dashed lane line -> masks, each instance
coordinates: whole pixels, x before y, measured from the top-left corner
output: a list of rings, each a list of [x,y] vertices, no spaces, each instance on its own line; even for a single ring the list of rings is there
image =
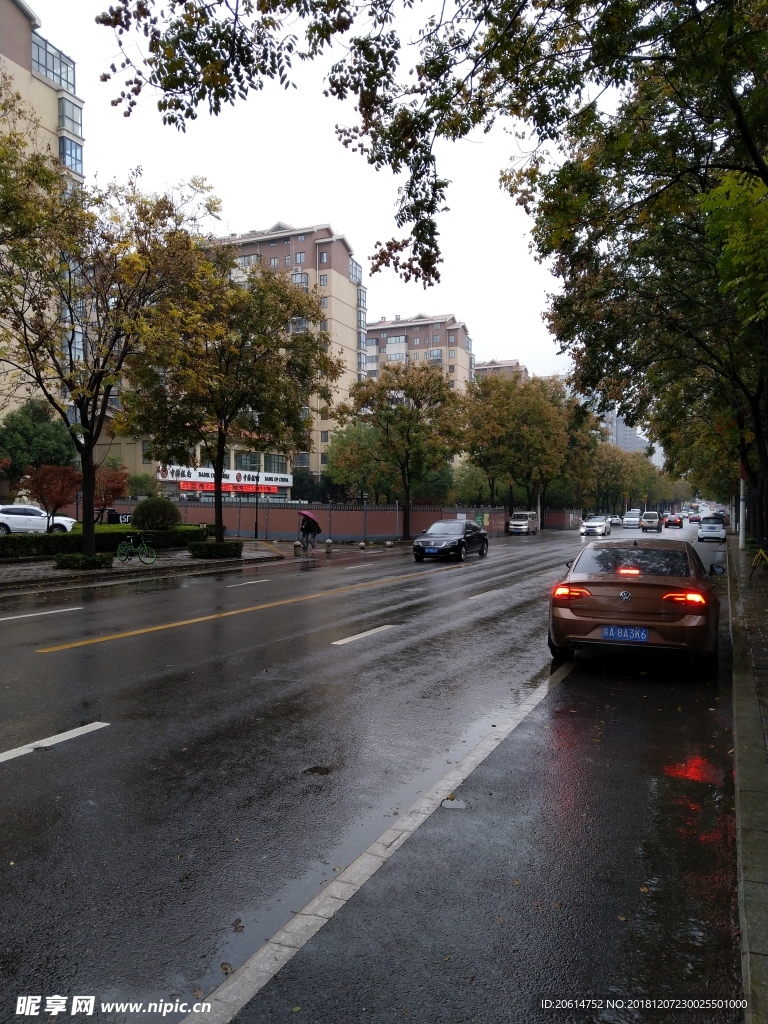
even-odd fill
[[[242,583],[231,585],[226,585],[225,589],[231,589],[236,587],[240,587],[244,586],[251,585],[258,583],[268,582],[268,579],[262,579],[258,580],[253,580]]]
[[[332,642],[332,645],[344,645],[362,638],[394,628],[394,624],[386,624],[372,629]]]
[[[3,622],[40,616],[58,614],[72,611],[83,610],[83,606],[75,606],[65,608],[50,610],[39,612],[22,614],[0,618],[0,622]]]
[[[461,571],[463,567],[458,565],[406,573],[377,580],[340,587],[228,611],[215,613],[184,620],[180,620],[67,643],[39,649],[35,653],[51,653],[133,637],[231,617],[284,606],[320,599],[408,580],[418,579],[439,572]]]
[[[52,746],[103,728],[108,727],[110,723],[102,722],[95,722],[74,729],[0,753],[0,762],[4,762],[32,752],[36,749],[47,749]]]
[[[397,824],[390,827],[281,929],[266,942],[239,968],[204,1000],[212,1005],[210,1012],[188,1014],[180,1024],[228,1024],[237,1014],[347,902],[393,854],[471,774],[493,751],[576,666],[571,662],[560,667],[472,749],[444,776],[400,817]]]

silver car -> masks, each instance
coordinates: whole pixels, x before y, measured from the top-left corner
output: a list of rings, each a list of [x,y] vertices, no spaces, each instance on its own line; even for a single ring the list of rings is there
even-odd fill
[[[0,535],[7,535],[11,533],[46,532],[48,528],[48,517],[44,511],[33,506],[19,505],[8,505],[0,507]],[[73,525],[78,521],[70,517],[56,515],[51,519],[50,532],[71,532]]]
[[[641,528],[642,514],[639,510],[629,510],[624,515],[622,524],[624,528]]]
[[[581,535],[586,536],[608,536],[611,532],[611,525],[609,517],[605,515],[588,515],[581,524],[580,531]]]

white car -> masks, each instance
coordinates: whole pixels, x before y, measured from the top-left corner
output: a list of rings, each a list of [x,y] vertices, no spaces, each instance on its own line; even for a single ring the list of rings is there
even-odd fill
[[[641,528],[642,512],[638,509],[632,509],[627,511],[623,517],[623,528]]]
[[[514,511],[509,520],[508,526],[510,534],[531,534],[535,535],[538,531],[539,525],[537,513],[532,511]]]
[[[702,516],[697,535],[697,541],[711,540],[726,541],[726,531],[725,526],[721,518],[716,516]]]
[[[605,515],[589,515],[583,521],[580,527],[580,534],[586,536],[604,536],[611,534],[611,527],[610,518]]]
[[[0,507],[0,535],[7,535],[11,533],[46,532],[48,527],[48,519],[46,513],[42,510],[33,506],[21,505],[6,505]],[[77,521],[72,518],[58,515],[53,517],[50,527],[50,532],[69,532]]]

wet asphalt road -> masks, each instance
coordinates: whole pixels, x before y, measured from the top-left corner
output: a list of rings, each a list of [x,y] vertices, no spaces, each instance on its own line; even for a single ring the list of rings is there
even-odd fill
[[[581,543],[572,533],[496,541],[486,561],[416,566],[407,552],[347,552],[257,567],[238,575],[147,582],[1,602],[0,752],[97,720],[109,727],[0,764],[0,1020],[13,1020],[17,994],[95,994],[98,1001],[191,998],[216,986],[309,899],[548,675],[546,607],[550,585]],[[539,1014],[535,1000],[554,994],[638,993],[739,996],[728,670],[723,657],[719,680],[706,680],[680,663],[637,657],[581,658],[576,669],[467,781],[469,813],[431,818],[358,895],[355,918],[342,911],[242,1013],[242,1021],[258,1024],[290,1018],[300,981],[304,1019],[320,1022],[409,1019],[422,1021],[635,1020],[676,1018]],[[488,964],[492,976],[483,984],[454,970],[456,959]],[[494,920],[514,921],[515,965],[508,961],[509,933]],[[679,1020],[737,1020],[739,1015],[688,1014]],[[334,642],[385,625],[393,627],[339,646]],[[452,889],[451,914],[430,915]],[[725,557],[714,545],[707,562]]]

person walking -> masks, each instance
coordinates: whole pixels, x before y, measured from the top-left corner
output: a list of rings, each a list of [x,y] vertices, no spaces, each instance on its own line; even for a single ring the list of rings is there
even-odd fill
[[[302,519],[300,535],[302,550],[305,554],[311,545],[313,553],[316,548],[316,534],[320,532],[318,524],[312,519],[307,516],[303,516]]]

